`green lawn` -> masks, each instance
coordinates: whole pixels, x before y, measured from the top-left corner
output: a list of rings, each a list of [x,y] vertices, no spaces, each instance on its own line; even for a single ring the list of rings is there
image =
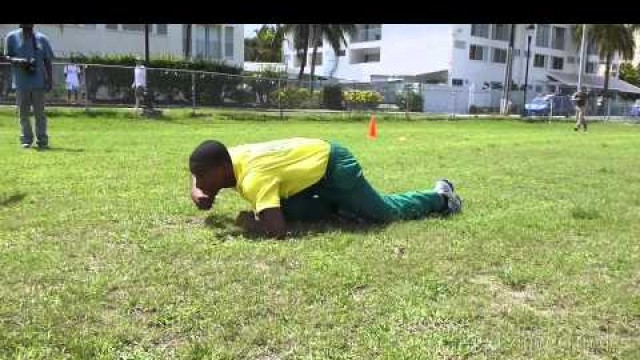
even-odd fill
[[[0,358],[19,359],[419,359],[640,359],[640,125],[592,124],[588,134],[574,133],[570,124],[525,123],[513,121],[379,121],[379,140],[368,140],[366,122],[294,120],[280,121],[224,120],[219,114],[194,118],[178,112],[161,121],[141,120],[120,114],[87,116],[80,112],[58,111],[50,115],[51,151],[21,150],[18,143],[19,130],[12,109],[0,110]],[[190,203],[187,159],[190,152],[203,139],[216,138],[230,145],[303,135],[338,140],[355,152],[372,184],[385,192],[431,187],[436,178],[450,176],[466,201],[464,213],[453,218],[396,223],[384,228],[364,229],[353,226],[299,228],[295,237],[283,242],[246,239],[231,223],[236,213],[248,207],[232,190],[221,194],[212,213],[200,212]]]

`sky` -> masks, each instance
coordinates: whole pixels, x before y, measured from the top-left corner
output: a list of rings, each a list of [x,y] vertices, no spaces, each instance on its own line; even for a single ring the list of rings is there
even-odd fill
[[[245,38],[252,37],[256,34],[255,33],[254,31],[260,28],[263,24],[244,24],[244,36]]]

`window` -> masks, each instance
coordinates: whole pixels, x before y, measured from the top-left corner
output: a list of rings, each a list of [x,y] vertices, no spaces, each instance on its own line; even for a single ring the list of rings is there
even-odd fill
[[[503,86],[502,82],[501,82],[494,81],[490,82],[490,88],[493,89],[502,89],[503,87]]]
[[[460,49],[465,49],[466,47],[466,42],[464,41],[459,40],[455,40],[454,43],[454,47]]]
[[[225,39],[225,57],[228,58],[233,58],[234,52],[234,27],[230,26],[226,26],[225,29],[224,33]]]
[[[613,71],[614,72],[618,70],[618,64],[612,64],[611,67],[611,71]]]
[[[122,29],[126,31],[136,31],[140,32],[144,31],[145,26],[143,25],[145,24],[122,24]]]
[[[552,69],[557,70],[563,70],[564,64],[564,58],[560,57],[552,57]]]
[[[105,24],[105,28],[111,30],[118,30],[118,24]]]
[[[539,68],[545,68],[546,64],[546,57],[545,55],[535,54],[534,59],[533,66]]]
[[[492,58],[492,62],[497,63],[506,63],[507,55],[507,51],[506,49],[494,48],[493,51]]]
[[[463,86],[463,80],[461,79],[452,79],[452,86]]]
[[[576,58],[572,56],[568,56],[570,57],[567,57],[567,63],[570,64],[575,64],[576,62]]]
[[[489,37],[489,24],[471,24],[471,35],[474,36],[478,37],[487,38]]]
[[[552,48],[555,49],[560,50],[564,50],[565,48],[565,43],[566,29],[561,27],[554,27],[553,29],[553,33]]]
[[[352,64],[369,63],[376,62],[380,62],[380,48],[363,48],[361,49],[354,49],[350,50],[349,62]]]
[[[469,59],[472,60],[483,60],[484,58],[484,50],[482,46],[476,45],[470,45],[469,50]]]
[[[208,59],[222,59],[222,49],[221,26],[199,25],[195,29],[194,33],[196,49],[195,53],[197,57]]]
[[[537,47],[548,48],[549,46],[550,29],[550,25],[546,24],[537,24],[536,29],[536,44],[535,44]]]
[[[346,53],[345,49],[340,49],[338,52],[337,56],[342,57],[340,56],[345,56],[346,54]]]
[[[379,52],[377,53],[373,53],[365,54],[364,57],[364,61],[365,63],[374,62],[379,62],[380,60],[380,54]]]
[[[215,59],[221,59],[222,57],[221,31],[221,26],[213,26],[209,28],[210,35],[209,36],[210,48],[210,52],[209,56]]]
[[[357,42],[376,41],[381,40],[381,36],[382,24],[361,24],[357,26],[356,35],[351,39],[351,42]]]
[[[598,65],[594,62],[587,62],[585,70],[585,73],[595,73],[597,66]]]
[[[492,29],[493,29],[492,34],[492,39],[496,40],[507,41],[509,40],[509,35],[510,25],[506,24],[493,24]]]
[[[520,51],[521,53],[520,49],[513,49],[512,56],[516,57],[520,56]]]
[[[168,28],[167,24],[156,24],[156,31],[158,35],[167,35],[168,33]]]

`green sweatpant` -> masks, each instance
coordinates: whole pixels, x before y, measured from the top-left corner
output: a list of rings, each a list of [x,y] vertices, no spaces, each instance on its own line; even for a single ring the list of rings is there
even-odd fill
[[[337,214],[341,214],[358,218],[371,222],[388,222],[398,220],[408,220],[424,218],[430,213],[443,211],[446,207],[446,203],[442,196],[433,191],[414,191],[397,194],[383,195],[377,192],[364,177],[361,166],[348,149],[336,143],[331,143],[330,157],[325,176],[317,183],[297,194],[281,201],[282,210],[287,221],[314,221],[328,219]]]

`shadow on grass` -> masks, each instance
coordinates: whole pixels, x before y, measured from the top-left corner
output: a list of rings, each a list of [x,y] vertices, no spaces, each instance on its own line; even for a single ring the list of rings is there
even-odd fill
[[[336,216],[334,219],[322,221],[304,222],[291,222],[287,223],[287,239],[297,239],[333,232],[357,233],[364,234],[380,231],[385,228],[388,224],[378,224],[362,222]],[[232,217],[225,215],[209,215],[204,222],[205,226],[216,231],[220,236],[242,236],[249,240],[260,241],[269,239],[263,236],[247,232],[236,226],[235,221]]]
[[[26,193],[14,193],[16,194],[6,195],[0,195],[0,208],[7,207],[8,207],[15,204],[20,202],[26,197]]]
[[[37,149],[38,151],[47,152],[58,152],[77,153],[84,152],[84,149],[80,148],[73,148],[55,147],[48,147],[50,148],[42,149]]]

